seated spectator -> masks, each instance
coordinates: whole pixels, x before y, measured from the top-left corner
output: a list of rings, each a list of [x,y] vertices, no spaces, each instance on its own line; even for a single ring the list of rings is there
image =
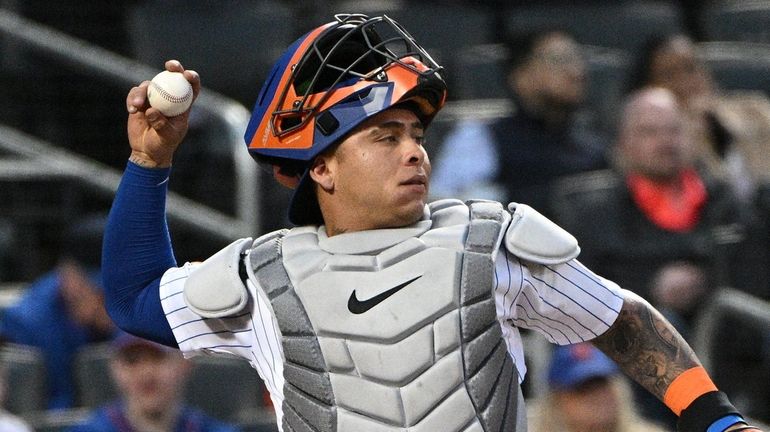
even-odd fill
[[[74,224],[64,235],[62,258],[57,266],[27,287],[18,302],[6,309],[0,318],[0,338],[5,341],[36,347],[42,352],[46,366],[46,385],[48,392],[47,407],[51,409],[68,408],[75,406],[74,381],[71,372],[75,354],[83,346],[89,343],[108,340],[114,332],[114,325],[104,309],[99,265],[101,250],[101,241],[105,219],[103,215],[86,217]]]
[[[125,431],[160,432],[236,432],[238,428],[212,418],[201,411],[185,405],[182,400],[185,380],[191,370],[192,365],[184,359],[179,351],[125,333],[115,338],[113,345],[114,350],[110,365],[112,376],[120,395],[118,399],[96,410],[81,424],[71,428],[69,432],[121,432]]]
[[[510,97],[514,106],[513,114],[486,124],[474,121],[461,123],[446,139],[436,160],[431,187],[433,197],[486,198],[507,202],[514,201],[528,204],[545,213],[549,213],[547,205],[552,180],[561,176],[606,167],[606,143],[594,130],[577,120],[584,103],[587,84],[586,65],[580,47],[570,35],[561,31],[545,31],[512,38],[508,43],[510,58],[507,66]]]
[[[32,427],[26,423],[23,419],[12,414],[4,409],[5,399],[7,388],[5,378],[6,371],[0,365],[0,432],[33,432]]]
[[[699,169],[695,164],[682,113],[672,92],[661,88],[645,88],[629,96],[624,106],[615,149],[615,169],[576,176],[561,182],[562,190],[554,205],[557,210],[556,219],[583,244],[581,260],[602,275],[650,300],[650,285],[656,272],[668,264],[684,260],[701,264],[712,287],[729,286],[751,292],[765,280],[765,259],[753,243],[757,240],[751,211],[737,200],[730,187]]]
[[[587,342],[579,344],[555,347],[548,373],[548,389],[545,395],[535,402],[532,408],[531,432],[663,432],[662,428],[641,418],[636,411],[627,382],[613,361]]]
[[[770,180],[770,99],[761,91],[733,90],[729,91],[719,88],[707,66],[698,58],[695,44],[686,34],[677,34],[651,40],[640,56],[630,84],[632,90],[648,86],[657,86],[667,88],[673,92],[685,113],[686,124],[693,137],[698,160],[714,175],[728,181],[742,200],[748,202],[753,199],[757,186]]]
[[[686,312],[692,316],[704,305],[715,289],[726,286],[752,291],[765,279],[766,262],[754,242],[758,239],[750,212],[741,203],[727,184],[697,169],[682,112],[673,93],[664,88],[644,88],[629,96],[622,111],[615,151],[615,169],[580,176],[562,181],[563,191],[554,204],[560,224],[576,236],[583,247],[580,259],[599,274],[640,295],[663,309],[673,296],[685,297],[684,293],[667,292],[670,281],[655,281],[656,277],[668,277],[680,262],[696,263],[703,274],[694,276],[694,287],[687,292],[687,305],[697,307]],[[676,419],[658,402],[638,391],[643,412],[648,418],[663,419],[673,426]],[[709,283],[701,285],[697,281],[701,278]]]

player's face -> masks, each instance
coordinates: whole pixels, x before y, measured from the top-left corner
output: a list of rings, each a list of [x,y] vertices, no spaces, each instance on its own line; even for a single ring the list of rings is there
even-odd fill
[[[325,214],[327,227],[336,223],[341,230],[356,230],[406,226],[414,223],[421,218],[427,200],[431,167],[427,153],[423,147],[424,137],[424,127],[412,111],[395,108],[385,111],[367,120],[350,135],[325,159],[328,171],[325,185],[331,216]]]

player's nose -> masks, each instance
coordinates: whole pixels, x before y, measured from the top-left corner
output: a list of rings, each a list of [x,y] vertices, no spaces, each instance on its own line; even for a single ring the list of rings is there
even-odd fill
[[[405,147],[404,154],[406,160],[408,164],[413,165],[420,165],[424,163],[427,159],[427,154],[424,148],[420,139],[414,138],[408,138],[405,143]]]

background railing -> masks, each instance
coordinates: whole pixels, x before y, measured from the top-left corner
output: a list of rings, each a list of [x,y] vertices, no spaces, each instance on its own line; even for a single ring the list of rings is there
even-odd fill
[[[706,370],[714,367],[714,354],[720,341],[717,340],[718,328],[723,325],[726,319],[739,317],[742,324],[765,333],[766,338],[770,339],[770,303],[747,293],[733,289],[721,289],[704,309],[695,328],[693,344]]]
[[[167,211],[169,218],[219,239],[231,239],[254,234],[259,226],[259,174],[256,166],[243,147],[242,135],[249,118],[249,111],[240,104],[205,88],[196,101],[193,110],[202,110],[224,125],[225,136],[221,137],[232,153],[235,181],[234,195],[235,215],[229,215],[173,193],[169,195]],[[5,9],[0,9],[0,34],[14,41],[24,48],[40,52],[76,70],[127,85],[135,85],[154,76],[158,70],[31,21]],[[106,194],[114,193],[119,183],[120,171],[7,127],[0,127],[0,148],[23,159],[0,159],[0,176],[28,177],[66,176],[75,178],[87,186]]]

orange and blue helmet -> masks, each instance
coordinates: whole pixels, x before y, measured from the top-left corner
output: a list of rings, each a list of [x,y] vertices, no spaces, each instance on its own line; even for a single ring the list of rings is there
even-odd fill
[[[398,104],[411,109],[426,127],[444,104],[446,97],[446,85],[439,73],[441,68],[404,28],[387,16],[373,17],[357,14],[335,15],[335,21],[318,27],[294,42],[277,61],[258,95],[245,136],[245,141],[251,155],[259,162],[273,165],[275,173],[299,179],[289,210],[289,220],[297,225],[322,223],[322,218],[307,171],[315,157],[338,142],[364,120]]]

